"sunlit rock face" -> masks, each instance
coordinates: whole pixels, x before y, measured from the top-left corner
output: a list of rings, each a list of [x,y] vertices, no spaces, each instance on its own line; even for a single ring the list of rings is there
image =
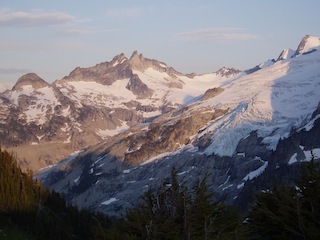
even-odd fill
[[[242,208],[246,208],[252,199],[252,192],[270,190],[274,184],[282,181],[290,183],[297,176],[299,163],[310,160],[313,155],[316,159],[320,159],[320,117],[319,113],[320,71],[320,53],[317,49],[316,38],[306,37],[298,54],[264,62],[251,71],[245,71],[230,75],[224,71],[203,75],[190,74],[186,75],[164,70],[169,68],[161,62],[156,69],[154,60],[146,61],[143,56],[136,53],[127,61],[132,61],[132,72],[152,91],[152,95],[146,98],[140,97],[128,88],[129,78],[114,82],[111,86],[123,83],[125,94],[118,92],[118,98],[123,100],[127,96],[124,106],[128,109],[136,111],[137,124],[133,124],[126,129],[120,127],[118,133],[64,160],[64,162],[45,173],[45,181],[48,186],[65,194],[68,199],[80,206],[115,215],[123,213],[125,209],[138,203],[141,194],[150,188],[155,189],[169,179],[173,166],[177,171],[179,180],[192,187],[197,180],[209,173],[208,182],[217,197],[227,196],[228,203],[235,203]],[[74,85],[74,96],[80,96],[75,94],[78,86]],[[94,100],[86,98],[87,103]],[[163,104],[157,105],[158,100]]]
[[[34,73],[26,74],[19,79],[13,88],[0,94],[1,104],[0,111],[0,145],[17,153],[22,168],[30,168],[36,171],[41,168],[55,164],[72,153],[98,143],[139,124],[145,124],[162,115],[178,108],[194,98],[202,95],[216,80],[221,81],[235,77],[238,72],[222,71],[215,73],[200,75],[193,74],[192,77],[178,72],[164,63],[153,59],[146,58],[135,51],[129,59],[122,53],[116,56],[109,62],[104,62],[88,68],[77,67],[67,76],[50,84]]]

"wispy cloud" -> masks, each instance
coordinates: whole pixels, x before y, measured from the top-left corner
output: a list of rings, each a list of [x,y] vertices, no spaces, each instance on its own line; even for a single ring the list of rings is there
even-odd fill
[[[74,21],[75,17],[69,14],[62,12],[53,11],[35,10],[27,12],[21,11],[13,11],[6,9],[0,9],[0,26],[13,27],[28,28],[48,26],[57,25],[68,23]]]
[[[30,70],[19,68],[1,68],[0,66],[0,74],[23,74],[29,72],[30,72]]]
[[[60,31],[64,36],[76,36],[97,34],[101,33],[112,32],[116,32],[123,31],[123,29],[108,29],[101,27],[83,26],[74,26],[66,28],[65,28]]]
[[[207,29],[200,29],[192,31],[184,32],[180,32],[176,34],[178,36],[190,39],[199,40],[207,40],[211,41],[216,40],[248,40],[257,39],[257,36],[253,34],[245,33],[245,29],[239,28],[209,28]]]
[[[139,17],[143,14],[143,9],[136,7],[132,6],[134,7],[118,8],[111,8],[106,10],[106,16],[109,18],[117,20],[126,19],[133,19]]]

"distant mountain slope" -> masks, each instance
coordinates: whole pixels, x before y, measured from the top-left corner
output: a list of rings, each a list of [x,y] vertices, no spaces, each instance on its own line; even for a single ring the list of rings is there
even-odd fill
[[[262,64],[255,71],[238,73],[229,77],[217,74],[189,77],[177,74],[172,76],[166,72],[156,72],[154,68],[147,68],[143,71],[133,70],[134,74],[154,92],[152,96],[163,100],[163,105],[170,106],[171,111],[162,111],[160,115],[151,115],[149,121],[133,126],[129,129],[81,152],[76,156],[66,159],[64,163],[46,172],[46,183],[58,191],[64,192],[69,200],[81,206],[104,212],[116,214],[135,204],[141,192],[160,184],[169,176],[171,167],[175,166],[181,178],[190,185],[201,176],[210,173],[209,180],[213,190],[219,195],[228,194],[230,203],[238,200],[240,205],[245,202],[253,188],[266,190],[272,185],[272,173],[276,173],[280,180],[289,181],[294,175],[295,163],[310,159],[312,150],[316,158],[320,158],[319,118],[320,86],[320,46],[315,37],[306,36],[300,43],[295,55]],[[162,83],[175,83],[174,87],[166,88]],[[149,100],[136,98],[142,104]],[[265,183],[262,179],[269,179]],[[111,202],[107,206],[104,202]],[[167,90],[161,93],[161,89]]]
[[[146,58],[135,51],[129,59],[123,53],[115,57],[109,62],[104,62],[88,68],[76,68],[69,75],[51,84],[46,82],[34,73],[26,74],[19,79],[13,88],[0,94],[0,144],[17,153],[20,158],[22,167],[28,167],[34,170],[54,164],[76,151],[98,143],[139,123],[144,123],[173,109],[204,93],[207,89],[229,79],[238,77],[240,71],[232,69],[221,69],[215,73],[200,75],[185,75],[178,72],[164,63],[151,59]]]

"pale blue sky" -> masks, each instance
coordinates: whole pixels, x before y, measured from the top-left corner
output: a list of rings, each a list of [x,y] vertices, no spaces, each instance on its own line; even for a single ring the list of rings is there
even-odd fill
[[[224,66],[245,70],[269,59],[278,57],[282,49],[289,47],[295,49],[305,34],[320,36],[320,0],[272,0],[266,1],[250,0],[172,1],[153,1],[139,0],[135,1],[77,0],[52,1],[36,0],[21,1],[15,0],[0,0],[0,83],[14,82],[26,72],[34,72],[50,83],[57,79],[61,79],[76,67],[88,67],[104,61],[109,61],[116,55],[123,52],[129,57],[135,49],[146,57],[163,61],[177,70],[184,73],[202,73],[213,72]]]

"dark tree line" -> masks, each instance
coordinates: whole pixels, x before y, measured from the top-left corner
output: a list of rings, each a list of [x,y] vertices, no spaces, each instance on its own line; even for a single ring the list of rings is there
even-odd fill
[[[171,176],[171,184],[164,183],[154,192],[150,190],[143,195],[143,203],[138,207],[128,211],[126,217],[126,225],[130,232],[134,232],[138,239],[232,239],[243,239],[245,231],[239,213],[233,208],[225,205],[223,201],[214,199],[214,194],[209,191],[206,181],[207,176],[197,182],[191,191],[183,184],[178,182],[176,170],[173,168]]]
[[[67,203],[61,194],[49,190],[33,179],[30,171],[22,172],[13,155],[0,149],[0,239],[87,239],[91,240],[118,239],[128,240],[143,239],[178,239],[192,240],[227,239],[320,239],[320,165],[313,160],[302,165],[300,178],[295,181],[295,186],[280,185],[269,191],[256,194],[256,203],[244,217],[235,207],[226,205],[223,199],[216,199],[214,194],[210,191],[206,181],[208,176],[198,180],[192,188],[188,188],[185,184],[178,181],[177,172],[173,168],[170,181],[164,182],[156,189],[150,189],[141,197],[142,203],[138,206],[128,210],[124,217],[115,219],[98,213],[79,209]]]
[[[313,240],[320,239],[320,162],[315,162],[313,158],[309,163],[303,163],[301,169],[301,174],[300,178],[296,180],[294,186],[288,186],[284,185],[276,186],[273,191],[260,193],[256,197],[256,204],[251,211],[249,215],[249,221],[252,231],[252,235],[254,239],[315,239]]]
[[[78,239],[93,239],[93,230],[96,226],[100,226],[107,228],[111,226],[111,219],[101,214],[79,209],[66,203],[62,195],[43,187],[41,183],[33,180],[32,172],[22,172],[18,165],[15,157],[6,151],[0,150],[0,239],[53,239],[57,240]]]

